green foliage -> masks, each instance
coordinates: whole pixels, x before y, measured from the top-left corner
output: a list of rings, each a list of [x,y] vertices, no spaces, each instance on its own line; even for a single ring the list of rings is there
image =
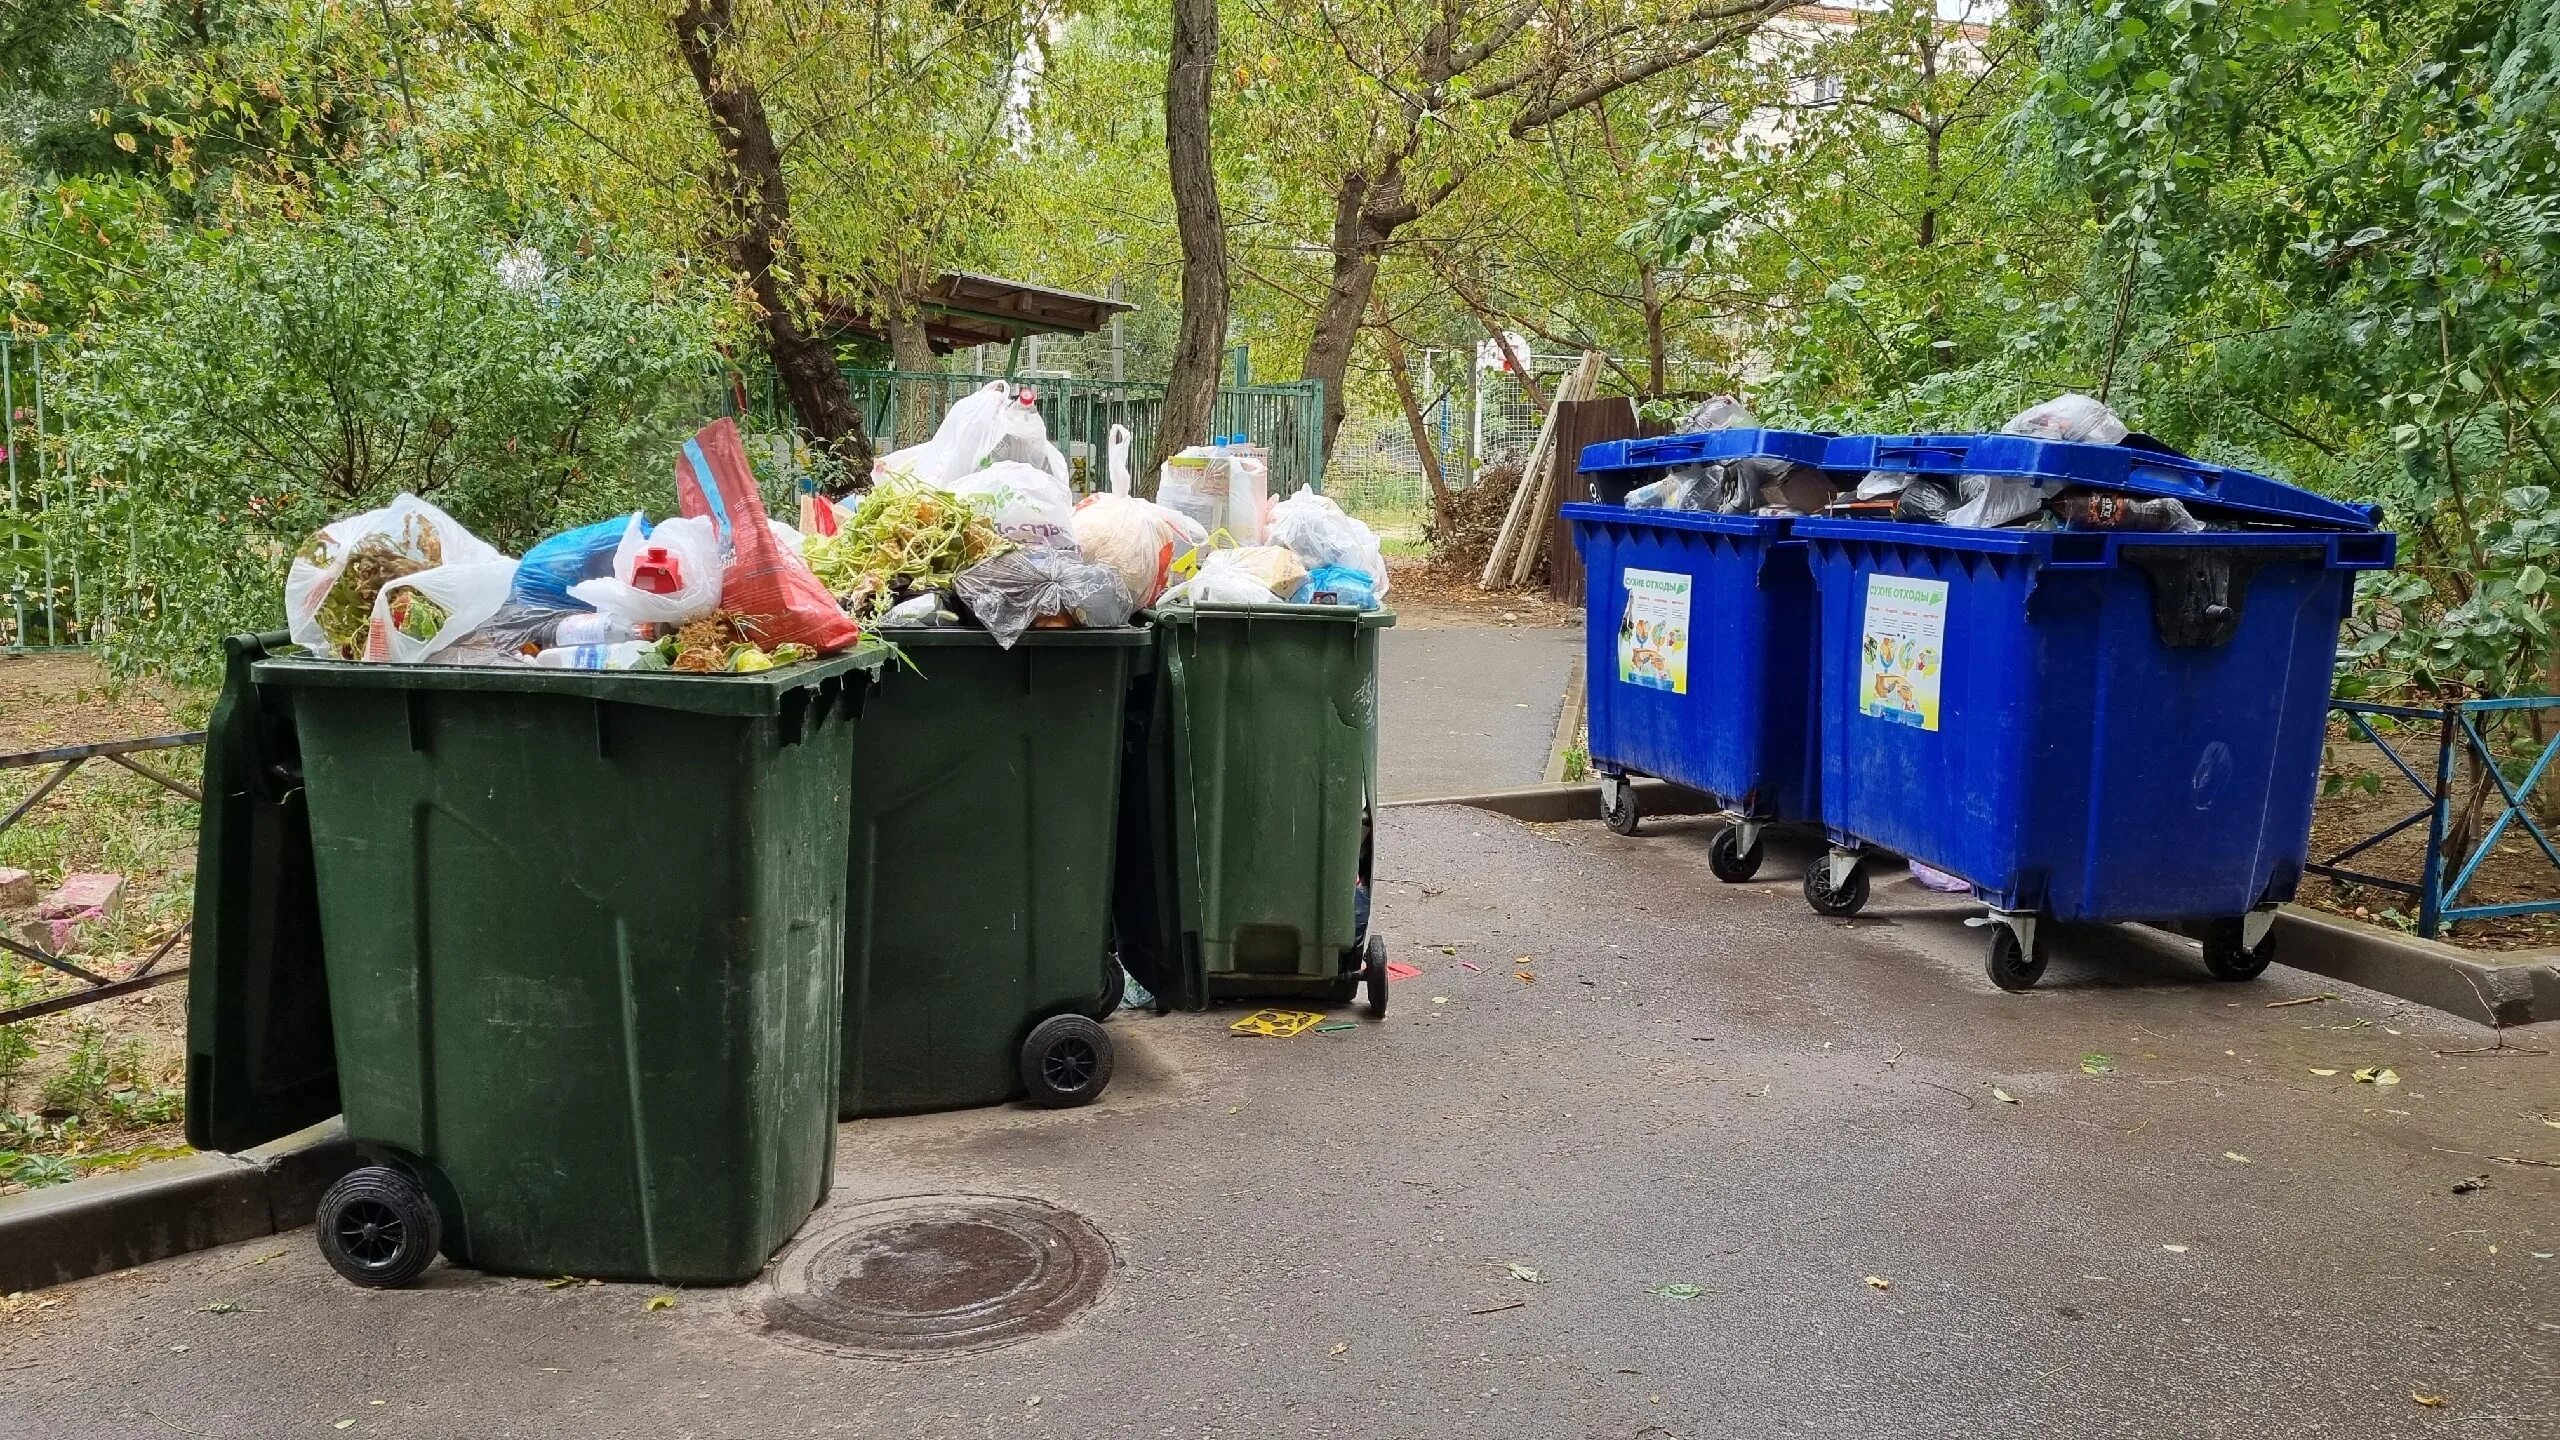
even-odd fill
[[[147,260],[159,283],[98,317],[64,374],[57,406],[81,417],[70,456],[78,497],[44,513],[49,535],[87,558],[90,575],[114,577],[119,607],[101,650],[118,670],[204,675],[214,664],[221,633],[275,624],[289,554],[317,527],[406,491],[432,498],[488,541],[514,554],[552,530],[665,498],[665,447],[708,403],[714,297],[683,268],[631,247],[588,216],[507,206],[448,176],[370,173],[329,186],[314,212],[165,238]]]

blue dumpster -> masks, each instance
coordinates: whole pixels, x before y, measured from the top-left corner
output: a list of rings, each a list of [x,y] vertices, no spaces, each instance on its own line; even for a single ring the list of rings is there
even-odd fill
[[[1710,869],[1728,883],[1751,879],[1761,862],[1760,830],[1766,823],[1814,822],[1813,590],[1802,544],[1789,536],[1794,518],[1660,509],[1631,510],[1615,503],[1563,506],[1586,568],[1586,687],[1589,754],[1603,786],[1604,818],[1621,833],[1634,833],[1639,819],[1629,776],[1657,776],[1705,794],[1723,809],[1729,822],[1709,844]],[[1581,464],[1595,494],[1622,498],[1632,483],[1677,465],[1762,457],[1819,466],[1830,438],[1796,431],[1733,430],[1587,446]]]
[[[2045,965],[2037,922],[2144,921],[2199,932],[2209,969],[2221,979],[2250,979],[2265,968],[2273,907],[2292,897],[2305,862],[2338,630],[2349,609],[2355,572],[2391,566],[2397,537],[2371,530],[2373,514],[2240,472],[2221,472],[2212,482],[2251,495],[2253,512],[2358,529],[2252,529],[2187,533],[1978,529],[1830,518],[1796,521],[1819,600],[1819,807],[1835,851],[1806,874],[1807,900],[1824,913],[1853,914],[1867,896],[1861,860],[1871,850],[1893,851],[1964,879],[1993,913],[1990,977],[2005,990],[2032,987]],[[1888,437],[1954,443],[1957,455],[1923,463],[1931,473],[1987,473],[1954,437]],[[2158,494],[2119,472],[2119,489]],[[2079,479],[2026,468],[2031,479]],[[2054,470],[2078,464],[2046,453]]]

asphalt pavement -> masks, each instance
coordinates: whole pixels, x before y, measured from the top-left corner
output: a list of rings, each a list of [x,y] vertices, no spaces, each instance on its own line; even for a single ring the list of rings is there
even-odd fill
[[[300,1231],[21,1298],[0,1319],[0,1434],[31,1437],[310,1436],[1487,1437],[2551,1437],[2560,1421],[2560,1170],[2498,1159],[2560,1161],[2560,1066],[2549,1034],[2489,1031],[2280,967],[2253,986],[2211,983],[2184,944],[2141,932],[2064,933],[2041,991],[1993,992],[1961,907],[1896,880],[1852,923],[1810,914],[1784,852],[1755,883],[1721,888],[1705,872],[1706,821],[1656,821],[1632,841],[1587,824],[1537,828],[1463,809],[1416,809],[1381,817],[1378,905],[1398,959],[1420,966],[1385,1021],[1280,1040],[1228,1036],[1230,1014],[1116,1017],[1123,1074],[1098,1106],[1059,1114],[1009,1108],[845,1126],[829,1216],[879,1196],[961,1192],[1039,1197],[1090,1219],[1117,1254],[1097,1305],[1054,1332],[968,1358],[891,1362],[835,1358],[763,1335],[742,1293],[490,1277],[437,1265],[413,1291],[363,1292],[336,1280]]]
[[[1386,631],[1382,642],[1381,791],[1386,799],[1435,798],[1536,784],[1544,779],[1570,674],[1583,644],[1579,627],[1428,628],[1399,626]]]

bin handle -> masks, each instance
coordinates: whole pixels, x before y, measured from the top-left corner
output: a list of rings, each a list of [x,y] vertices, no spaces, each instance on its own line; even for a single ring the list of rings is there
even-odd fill
[[[1927,444],[1912,442],[1879,441],[1874,448],[1869,468],[1883,470],[1937,471],[1962,469],[1969,455],[1971,447],[1961,444]]]

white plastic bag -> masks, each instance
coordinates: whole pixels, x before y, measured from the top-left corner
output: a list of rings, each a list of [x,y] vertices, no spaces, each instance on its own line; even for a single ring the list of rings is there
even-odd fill
[[[2047,484],[2006,476],[1964,475],[1957,482],[1958,505],[1948,512],[1944,524],[1964,528],[1999,528],[2030,517],[2041,511],[2046,500],[2063,488],[2059,482]]]
[[[2002,428],[2006,434],[2057,440],[2119,445],[2131,433],[2119,417],[2103,402],[2083,394],[2065,393],[2014,415]]]
[[[363,657],[366,661],[411,664],[422,663],[478,630],[505,605],[515,577],[517,563],[491,550],[496,559],[462,564],[451,563],[392,580],[377,591]],[[409,633],[418,627],[398,623],[421,596],[444,610],[443,620],[423,635]]]
[[[1684,418],[1681,433],[1700,433],[1724,429],[1756,427],[1758,423],[1754,415],[1742,401],[1730,395],[1713,395],[1699,402]]]
[[[1228,451],[1228,505],[1224,527],[1237,545],[1250,547],[1264,543],[1267,536],[1267,516],[1270,508],[1268,486],[1268,459],[1257,447],[1231,447]]]
[[[1006,435],[1006,408],[1010,405],[1011,387],[998,379],[952,404],[931,440],[875,458],[872,472],[875,482],[901,473],[944,486],[981,467]]]
[[[1074,548],[1073,495],[1063,480],[1038,467],[1016,461],[1002,461],[943,486],[950,494],[985,502],[1001,535],[1026,548]]]
[[[346,569],[350,556],[370,541],[380,541],[405,563],[421,567],[410,578],[441,568],[503,566],[511,586],[515,562],[476,537],[437,506],[404,492],[382,508],[339,520],[321,530],[291,561],[285,589],[288,629],[294,642],[312,653],[353,658],[373,650],[372,631],[380,626],[385,612],[377,591],[364,634],[333,638],[321,625],[320,610]],[[432,640],[399,637],[427,653],[443,648],[489,619],[506,600],[505,587],[482,609],[480,589],[464,586],[475,612],[466,627],[454,629],[451,614]],[[440,605],[446,603],[437,589],[423,591]],[[346,640],[351,654],[341,650],[340,639]]]
[[[1283,603],[1295,594],[1308,578],[1307,568],[1294,552],[1281,546],[1239,548],[1209,551],[1196,575],[1167,591],[1161,603],[1195,605],[1205,603],[1252,604]]]
[[[1036,407],[1036,390],[1027,384],[1016,391],[1001,413],[1001,436],[988,454],[990,463],[1018,463],[1044,469],[1063,486],[1071,484],[1071,471],[1064,455],[1048,438],[1044,421]]]
[[[1289,548],[1311,571],[1322,567],[1340,567],[1359,571],[1370,577],[1376,594],[1382,596],[1388,591],[1389,579],[1380,541],[1370,526],[1344,512],[1335,501],[1304,487],[1271,509],[1269,542]]]
[[[1115,424],[1109,428],[1107,440],[1108,474],[1111,493],[1125,495],[1133,493],[1133,480],[1129,460],[1132,433],[1125,425]]]
[[[1179,512],[1123,492],[1088,496],[1078,503],[1072,518],[1073,537],[1084,558],[1113,570],[1140,608],[1154,604],[1181,560],[1205,543],[1206,535],[1193,520]]]
[[[710,616],[719,606],[723,569],[715,522],[705,516],[667,519],[645,535],[635,514],[616,551],[612,578],[584,581],[570,588],[571,598],[627,623],[682,624]],[[663,550],[676,567],[678,587],[673,593],[661,594],[639,589],[632,582],[640,559],[653,549]]]

